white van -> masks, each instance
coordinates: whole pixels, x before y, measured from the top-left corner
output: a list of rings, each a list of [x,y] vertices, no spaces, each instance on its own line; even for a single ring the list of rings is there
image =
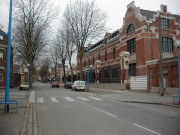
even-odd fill
[[[80,90],[85,91],[85,83],[86,82],[82,81],[77,80],[76,82],[75,80],[72,86],[72,90],[76,90],[74,91]]]

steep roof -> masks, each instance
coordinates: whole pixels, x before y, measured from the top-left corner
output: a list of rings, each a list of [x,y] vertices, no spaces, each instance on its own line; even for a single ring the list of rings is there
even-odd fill
[[[147,10],[141,9],[140,8],[140,12],[142,16],[146,16],[147,21],[148,20],[151,19],[153,19],[153,15],[157,13],[154,11]]]
[[[175,17],[177,22],[180,22],[180,15],[173,15],[171,16]]]
[[[157,12],[148,10],[140,9],[140,12],[142,16],[146,16],[146,18],[147,20],[152,19],[153,19],[153,15],[156,14],[157,14]],[[180,22],[180,15],[176,15],[172,14],[173,17],[175,17],[177,22]]]

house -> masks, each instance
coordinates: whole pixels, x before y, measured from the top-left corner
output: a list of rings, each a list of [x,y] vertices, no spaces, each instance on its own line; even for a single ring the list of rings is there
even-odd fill
[[[7,47],[8,39],[7,35],[0,35],[0,88],[5,88],[6,80],[6,65],[7,61],[6,63],[7,53]],[[11,59],[10,64],[10,84],[13,83],[13,49],[11,46],[11,54],[10,61]],[[5,33],[4,31],[0,30],[0,33]]]
[[[160,32],[161,36],[163,68],[163,75],[164,85],[168,88],[178,88],[178,57],[177,59],[178,51],[174,45],[175,41],[180,40],[180,25],[179,23],[180,19],[180,15],[175,15],[169,12],[166,5],[160,5],[160,10],[154,11],[145,10],[135,6],[135,2],[133,1],[127,5],[127,9],[125,15],[123,19],[123,24],[121,28],[111,33],[106,33],[103,39],[100,40],[94,44],[89,47],[89,73],[90,77],[89,79],[91,83],[119,83],[123,85],[130,86],[128,88],[132,90],[146,90],[150,93],[154,87],[158,88],[160,85],[159,81],[160,79],[159,73],[160,65],[159,36]],[[84,79],[86,82],[87,74],[87,50],[83,59],[83,65]],[[161,20],[161,24],[159,24],[159,20]]]
[[[21,81],[21,77],[20,70],[21,66],[17,64],[13,64],[13,86],[16,87],[20,86]]]

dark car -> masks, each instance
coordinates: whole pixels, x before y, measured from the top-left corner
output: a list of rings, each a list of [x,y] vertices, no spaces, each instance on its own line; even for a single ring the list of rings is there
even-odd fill
[[[60,84],[57,82],[52,82],[51,86],[52,88],[55,87],[59,88]]]
[[[64,88],[68,88],[71,89],[73,84],[72,82],[66,82],[66,85],[65,83]]]

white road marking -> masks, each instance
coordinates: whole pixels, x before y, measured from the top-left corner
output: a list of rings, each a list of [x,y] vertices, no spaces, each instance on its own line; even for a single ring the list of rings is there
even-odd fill
[[[51,97],[51,101],[54,102],[58,102],[60,101],[55,98],[57,97]]]
[[[30,102],[35,103],[35,91],[31,91],[29,99]]]
[[[94,107],[93,108],[99,111],[109,115],[114,117],[118,117],[117,116],[110,113],[102,110],[98,108]]]
[[[163,135],[161,134],[147,128],[137,124],[135,123],[131,123],[134,125],[141,128],[153,133],[157,135]]]
[[[84,101],[88,101],[90,100],[82,97],[76,97]]]
[[[42,98],[37,98],[37,102],[40,103],[44,103],[44,99]]]
[[[76,101],[70,97],[64,97],[66,100],[71,101]]]
[[[103,100],[95,97],[91,97],[91,96],[88,98],[94,99],[100,101],[101,101]]]

